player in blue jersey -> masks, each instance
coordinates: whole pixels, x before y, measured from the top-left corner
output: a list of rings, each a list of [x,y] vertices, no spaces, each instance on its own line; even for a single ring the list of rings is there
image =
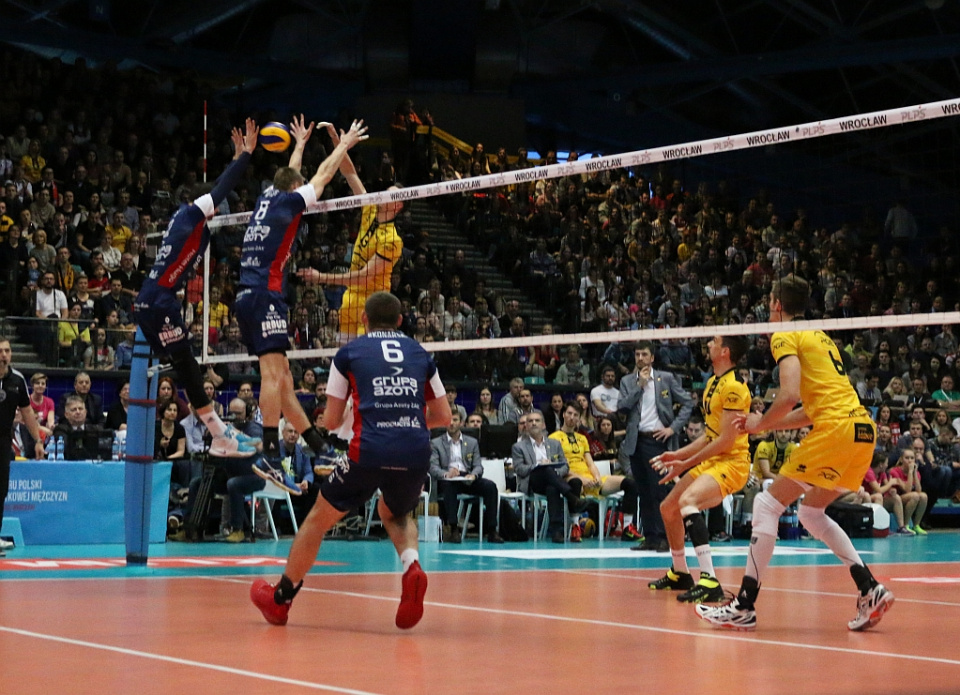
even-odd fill
[[[416,508],[430,464],[430,428],[448,426],[452,414],[432,356],[398,329],[402,319],[400,301],[390,293],[378,292],[369,296],[361,319],[367,332],[336,352],[328,383],[324,425],[329,431],[341,425],[349,396],[353,397],[354,433],[347,459],[321,483],[320,495],[293,542],[283,576],[275,586],[260,578],[251,586],[251,598],[269,623],[285,625],[290,605],[318,554],[324,534],[352,510],[364,504],[378,488],[381,492],[377,510],[403,565],[402,595],[395,622],[400,629],[410,629],[421,619],[427,578],[418,561],[418,527],[411,514]]]
[[[231,132],[235,152],[234,159],[217,181],[210,192],[189,203],[183,204],[172,216],[153,265],[136,299],[134,318],[154,351],[161,355],[168,355],[183,383],[190,403],[213,437],[210,449],[211,455],[225,457],[248,456],[255,454],[259,440],[248,437],[222,421],[213,408],[213,404],[203,388],[203,379],[200,368],[191,351],[190,335],[181,314],[181,303],[176,294],[183,289],[190,274],[204,254],[210,240],[210,231],[207,223],[226,196],[239,182],[248,165],[258,137],[258,127],[252,119],[246,119],[245,134],[236,128]]]
[[[316,203],[324,188],[335,174],[348,150],[367,137],[363,123],[355,121],[347,132],[341,132],[340,142],[320,166],[312,179],[306,185],[300,171],[302,152],[314,126],[305,127],[302,119],[291,124],[296,145],[288,166],[277,170],[273,184],[257,200],[243,240],[240,282],[235,308],[242,337],[250,353],[258,357],[261,376],[260,406],[262,411],[264,448],[260,467],[253,466],[256,473],[296,494],[301,492],[280,466],[279,434],[278,427],[281,414],[293,425],[314,452],[325,449],[323,438],[307,417],[297,397],[286,353],[288,346],[288,308],[285,300],[287,285],[286,268],[299,238],[301,217],[307,207]]]

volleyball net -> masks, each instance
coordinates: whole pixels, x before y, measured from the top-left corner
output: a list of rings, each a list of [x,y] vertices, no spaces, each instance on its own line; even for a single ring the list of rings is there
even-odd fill
[[[960,152],[960,98],[527,168],[459,178],[319,202],[304,213],[309,225],[322,219],[327,236],[309,235],[290,269],[307,267],[318,245],[327,258],[350,250],[361,225],[358,207],[402,202],[408,205],[397,231],[446,229],[445,242],[431,240],[432,252],[450,259],[462,248],[473,287],[451,286],[442,263],[433,269],[442,291],[407,288],[405,277],[416,277],[416,258],[422,247],[406,248],[394,271],[393,290],[408,301],[405,327],[456,374],[453,380],[503,382],[516,373],[552,384],[557,364],[530,367],[530,361],[565,360],[569,346],[580,348],[580,358],[594,367],[590,382],[599,382],[599,367],[637,340],[655,340],[669,357],[687,365],[695,381],[704,345],[713,335],[763,335],[779,327],[767,322],[764,306],[771,281],[792,273],[806,278],[813,289],[810,317],[791,328],[825,330],[845,343],[861,332],[874,354],[884,339],[895,354],[902,343],[916,354],[924,336],[937,337],[945,324],[960,324],[954,276]],[[313,341],[307,349],[291,349],[289,358],[319,365],[337,351]],[[243,229],[250,212],[214,217],[209,227]],[[341,292],[330,285],[310,288],[335,309]],[[238,353],[202,357],[212,365],[253,360]],[[488,319],[475,310],[477,280],[484,282]],[[433,304],[454,295],[463,300],[452,314]],[[511,337],[513,314],[521,316],[523,333]],[[216,270],[204,269],[206,298]],[[572,200],[578,206],[577,220],[561,207]],[[334,267],[346,271],[348,260],[334,256]],[[298,305],[290,304],[292,332]],[[443,177],[444,161],[434,168]]]

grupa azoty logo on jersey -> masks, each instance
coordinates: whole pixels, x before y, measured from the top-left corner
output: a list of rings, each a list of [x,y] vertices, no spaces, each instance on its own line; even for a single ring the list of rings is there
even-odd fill
[[[413,377],[398,375],[376,377],[372,381],[375,397],[388,396],[408,396],[415,397],[419,392],[419,383],[417,379]]]

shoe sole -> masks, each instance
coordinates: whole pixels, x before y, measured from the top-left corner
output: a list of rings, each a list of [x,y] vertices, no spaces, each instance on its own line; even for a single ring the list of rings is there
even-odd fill
[[[402,596],[395,620],[396,626],[401,629],[410,629],[417,625],[422,618],[423,612],[423,602],[427,588],[428,582],[427,576],[422,570],[415,574],[416,580],[416,585],[413,592],[413,598],[405,601]],[[411,615],[406,615],[405,606],[412,609]]]
[[[704,615],[698,610],[702,604],[696,604],[694,608],[696,615],[701,619],[717,629],[740,632],[752,632],[756,630],[756,624],[744,626],[725,622],[716,622]]]
[[[293,495],[298,496],[302,495],[302,490],[291,487],[279,481],[268,473],[264,471],[254,464],[251,467],[254,473],[266,481],[269,482]]]
[[[256,455],[258,451],[254,450],[245,452],[238,450],[228,450],[211,447],[209,450],[209,454],[214,457],[221,458],[248,458]]]
[[[711,603],[718,604],[722,602],[727,598],[722,593],[720,597],[706,595],[701,597],[691,598],[684,598],[682,595],[677,597],[677,601],[681,603],[698,605],[701,604],[709,604]]]
[[[869,616],[867,623],[858,628],[850,628],[851,631],[863,631],[872,628],[878,624],[886,612],[893,606],[895,599],[893,595],[888,593],[883,598],[880,604],[876,606]]]

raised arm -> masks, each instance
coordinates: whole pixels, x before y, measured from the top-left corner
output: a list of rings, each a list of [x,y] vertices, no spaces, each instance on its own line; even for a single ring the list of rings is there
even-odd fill
[[[306,127],[304,117],[301,113],[299,121],[295,115],[290,125],[290,129],[295,141],[295,146],[288,163],[289,167],[294,169],[299,172],[302,166],[302,157],[306,143],[309,139],[316,125],[313,121]]]
[[[320,197],[324,188],[339,168],[342,161],[348,150],[361,141],[367,139],[366,128],[361,121],[354,121],[349,130],[340,134],[340,142],[333,151],[321,164],[316,173],[309,183],[314,186],[318,199]]]
[[[355,168],[349,155],[348,154],[343,157],[339,167],[339,171],[347,181],[353,194],[356,195],[362,195],[367,192]],[[340,138],[335,127],[332,123],[322,122],[318,125],[325,128],[330,137],[334,147],[340,145]]]

